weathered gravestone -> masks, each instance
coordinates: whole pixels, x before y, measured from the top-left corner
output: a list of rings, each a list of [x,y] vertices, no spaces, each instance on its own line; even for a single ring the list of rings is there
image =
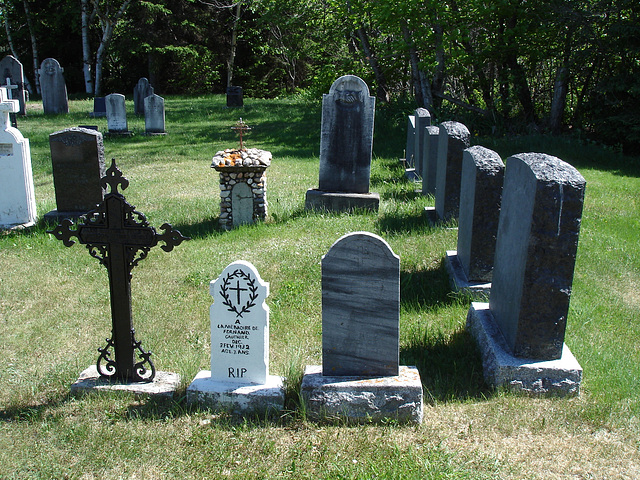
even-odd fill
[[[419,108],[414,111],[415,119],[415,131],[414,140],[415,144],[414,151],[414,170],[416,178],[422,178],[423,174],[423,161],[425,144],[424,141],[424,134],[426,127],[431,126],[431,116],[428,110],[424,108]]]
[[[26,115],[26,98],[23,65],[14,57],[10,55],[6,55],[0,62],[0,69],[1,75],[0,79],[2,84],[9,85],[8,98],[20,101],[19,102],[19,109],[18,113],[21,115]]]
[[[501,201],[504,172],[504,164],[497,153],[481,146],[474,146],[465,150],[463,157],[457,251],[447,251],[447,266],[454,290],[464,290],[473,294],[486,295],[490,292]]]
[[[68,113],[68,101],[66,85],[63,74],[64,70],[60,65],[58,61],[52,58],[48,58],[43,61],[39,70],[41,92],[43,104],[43,109],[45,114],[53,114]]]
[[[19,226],[29,226],[34,224],[36,219],[36,208],[30,152],[29,140],[24,138],[19,130],[10,126],[9,112],[19,112],[19,100],[8,100],[6,88],[0,88],[0,113],[2,120],[2,128],[0,132],[0,228],[11,228]]]
[[[139,115],[145,115],[145,105],[144,100],[149,96],[154,94],[154,88],[150,84],[147,78],[143,77],[144,78],[140,78],[137,84],[134,88],[133,94],[134,106],[134,114]]]
[[[104,201],[84,217],[75,230],[71,230],[73,224],[68,218],[50,232],[67,246],[72,246],[75,242],[71,237],[76,237],[78,242],[87,246],[91,255],[107,268],[109,280],[112,322],[112,334],[105,347],[99,348],[99,355],[96,366],[87,368],[72,387],[72,392],[98,388],[108,388],[112,382],[118,383],[118,389],[128,389],[141,393],[172,395],[179,382],[179,376],[166,372],[157,372],[148,352],[142,349],[140,341],[136,340],[133,326],[131,300],[131,276],[133,267],[148,255],[149,250],[160,242],[165,242],[161,247],[166,253],[187,239],[165,222],[161,227],[165,232],[159,235],[142,214],[118,192],[118,188],[126,189],[129,183],[113,161],[101,183],[103,188],[110,186],[110,192],[105,195]]]
[[[400,260],[382,238],[368,232],[357,232],[339,238],[322,260],[322,366],[307,366],[302,384],[302,393],[313,416],[340,416],[356,421],[371,419],[375,421],[391,418],[403,421],[420,423],[422,418],[422,385],[416,368],[399,365]]]
[[[106,117],[106,104],[105,97],[94,97],[93,102],[94,107],[93,108],[93,112],[89,114],[92,117]]]
[[[426,126],[424,132],[423,158],[422,161],[423,166],[422,173],[422,195],[435,195],[436,187],[438,150],[439,138],[439,126]]]
[[[415,142],[416,124],[416,120],[415,115],[407,115],[407,124],[406,145],[405,147],[404,158],[399,159],[404,163],[405,171],[409,170],[414,168],[414,158]]]
[[[54,222],[58,222],[64,218],[76,218],[94,209],[104,198],[105,190],[101,184],[101,180],[105,174],[105,167],[104,148],[102,134],[94,130],[74,127],[50,134],[49,139],[57,209],[45,214],[45,219]]]
[[[121,94],[111,94],[105,97],[107,122],[108,126],[108,133],[111,135],[123,135],[127,136],[132,134],[128,131],[128,127],[126,109],[125,96]]]
[[[497,240],[492,285],[489,303],[473,303],[467,318],[467,326],[482,350],[484,374],[488,383],[536,394],[570,395],[579,393],[582,370],[564,342],[564,338],[575,263],[586,181],[575,168],[555,157],[543,154],[517,154],[507,159]]]
[[[164,98],[155,94],[151,94],[144,99],[145,131],[146,134],[151,135],[165,135],[165,115]]]
[[[439,127],[438,152],[436,175],[435,209],[427,207],[427,213],[431,221],[446,220],[459,217],[460,189],[463,153],[464,149],[468,148],[470,143],[470,133],[466,126],[458,122],[449,121],[441,123]]]
[[[284,403],[283,381],[281,377],[269,375],[268,371],[269,359],[269,309],[265,302],[269,289],[269,284],[262,281],[254,266],[246,261],[236,261],[228,266],[216,280],[210,283],[210,293],[214,301],[210,309],[211,337],[211,371],[200,371],[187,390],[187,403],[201,403],[226,410],[237,412],[263,412],[271,410],[282,410]]]
[[[319,188],[307,191],[305,206],[308,209],[322,209],[338,211],[359,208],[377,210],[379,205],[379,194],[369,193],[369,188],[374,126],[375,98],[369,95],[369,89],[363,80],[353,75],[346,75],[337,79],[332,85],[328,94],[323,96],[320,154]]]

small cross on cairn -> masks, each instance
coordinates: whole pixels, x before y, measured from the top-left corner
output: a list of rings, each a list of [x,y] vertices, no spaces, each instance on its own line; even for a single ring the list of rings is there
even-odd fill
[[[248,125],[243,122],[242,118],[241,117],[234,127],[231,127],[231,129],[236,131],[239,135],[240,145],[240,150],[244,150],[243,141],[243,133],[252,129]]]
[[[144,215],[136,210],[117,189],[119,185],[124,191],[129,183],[113,161],[100,183],[103,188],[110,186],[111,190],[94,210],[81,217],[76,230],[71,230],[73,223],[68,219],[63,220],[51,233],[69,248],[76,242],[70,238],[76,236],[79,242],[86,245],[91,255],[108,269],[112,320],[112,338],[106,340],[107,346],[98,349],[100,354],[97,361],[97,370],[101,377],[126,382],[151,382],[155,376],[155,367],[150,359],[151,353],[143,350],[140,342],[135,339],[132,319],[131,296],[131,280],[133,267],[146,257],[151,248],[162,242],[166,243],[160,247],[168,253],[184,240],[190,240],[165,222],[160,228],[165,232],[159,235],[154,227],[150,226]],[[111,358],[111,346],[114,350],[115,358]],[[136,362],[136,351],[141,361]]]

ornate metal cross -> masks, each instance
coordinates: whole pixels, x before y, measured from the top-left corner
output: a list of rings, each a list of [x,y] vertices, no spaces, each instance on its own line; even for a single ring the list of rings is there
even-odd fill
[[[123,195],[117,191],[119,185],[124,191],[130,182],[125,178],[112,159],[112,164],[101,181],[101,186],[106,189],[108,184],[111,188],[111,192],[105,195],[103,202],[97,205],[97,208],[81,218],[75,231],[70,229],[74,224],[68,219],[63,220],[51,233],[68,247],[76,242],[70,238],[75,236],[81,244],[85,244],[91,255],[108,269],[112,320],[112,336],[105,347],[97,349],[100,353],[97,362],[98,373],[103,377],[122,381],[152,381],[155,375],[155,367],[150,359],[151,353],[143,350],[140,342],[136,340],[132,322],[131,293],[132,268],[145,258],[150,250],[161,241],[166,244],[160,247],[167,253],[183,241],[189,239],[166,223],[160,227],[165,232],[160,234],[150,225],[143,214],[136,211],[134,206],[128,203]],[[110,348],[114,347],[115,359],[111,358]],[[141,361],[136,362],[136,351]]]
[[[239,135],[240,145],[240,150],[244,150],[243,141],[243,133],[252,129],[248,125],[243,122],[242,118],[241,117],[234,127],[231,127],[231,129],[236,131]]]

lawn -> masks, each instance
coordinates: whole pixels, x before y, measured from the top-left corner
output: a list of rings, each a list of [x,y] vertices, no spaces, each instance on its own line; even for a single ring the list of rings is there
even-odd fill
[[[192,239],[168,253],[156,248],[133,270],[132,295],[135,331],[159,369],[179,373],[183,381],[174,401],[139,400],[127,394],[69,395],[69,388],[82,370],[97,360],[97,349],[111,333],[107,273],[81,244],[68,248],[45,231],[51,227],[41,222],[32,228],[0,235],[0,478],[268,478],[589,479],[640,477],[640,233],[640,161],[603,147],[561,137],[475,138],[471,141],[495,150],[503,157],[528,150],[553,154],[574,165],[588,181],[566,338],[566,342],[585,371],[579,398],[534,399],[489,389],[483,382],[479,355],[464,328],[470,298],[451,292],[443,262],[445,251],[456,247],[456,231],[427,224],[422,211],[434,199],[416,194],[397,160],[404,148],[407,112],[378,107],[370,190],[380,193],[381,206],[378,214],[314,214],[304,211],[305,190],[318,186],[320,105],[295,98],[268,100],[246,99],[243,109],[226,109],[224,96],[167,97],[167,136],[144,136],[144,119],[133,116],[133,103],[128,100],[130,138],[105,138],[106,159],[115,158],[130,184],[123,194],[157,228],[166,221]],[[401,258],[401,364],[418,365],[424,386],[425,418],[421,426],[320,424],[308,420],[295,392],[304,366],[321,361],[321,304],[320,259],[340,236],[353,231],[370,231],[383,237]],[[238,418],[185,404],[185,389],[199,370],[209,368],[209,284],[233,260],[249,260],[270,285],[270,373],[287,376],[287,410],[278,418]],[[225,232],[218,229],[219,201],[218,175],[209,165],[216,151],[238,145],[232,127],[240,117],[253,128],[245,138],[247,146],[271,150],[274,161],[267,171],[269,216],[266,222]],[[71,126],[94,125],[106,132],[106,119],[91,119],[92,101],[73,100],[68,115],[44,116],[37,102],[28,103],[28,117],[18,119],[20,131],[30,140],[38,217],[55,208],[48,134]]]

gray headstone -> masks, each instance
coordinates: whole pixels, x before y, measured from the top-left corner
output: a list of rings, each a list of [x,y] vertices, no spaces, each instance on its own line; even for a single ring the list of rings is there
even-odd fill
[[[375,98],[369,95],[369,90],[365,82],[357,76],[346,75],[337,79],[332,85],[328,94],[323,95],[320,155],[319,190],[333,192],[369,193],[369,186],[373,139],[375,103]]]
[[[250,187],[244,182],[234,184],[231,193],[232,225],[235,226],[254,223],[253,214],[253,208],[254,204],[253,195]]]
[[[435,210],[439,218],[445,220],[458,217],[460,197],[460,188],[462,164],[463,150],[469,147],[470,141],[470,133],[466,126],[458,122],[449,121],[441,123],[438,144],[438,162],[436,176]]]
[[[545,360],[558,359],[562,354],[578,241],[586,182],[576,169],[559,159],[545,154],[527,153],[507,158],[490,299],[490,309],[514,356]]]
[[[0,62],[0,70],[1,74],[0,79],[0,83],[6,86],[7,78],[10,79],[10,85],[15,86],[8,94],[9,99],[19,100],[19,115],[26,115],[26,96],[25,91],[23,65],[17,59],[10,55],[6,55]]]
[[[107,122],[109,133],[124,133],[128,132],[128,127],[126,111],[125,96],[121,94],[114,93],[105,97]]]
[[[154,94],[154,88],[150,84],[147,78],[143,77],[144,78],[140,78],[137,84],[134,88],[133,94],[134,100],[134,114],[139,115],[144,115],[145,111],[145,106],[144,99],[153,94]]]
[[[102,134],[96,131],[87,129],[74,127],[50,134],[49,139],[53,172],[53,176],[57,208],[58,212],[78,212],[85,213],[95,208],[97,204],[103,201],[105,190],[100,186],[100,181],[105,175],[105,160]]]
[[[415,121],[415,132],[414,139],[415,143],[414,152],[414,166],[416,173],[419,177],[422,177],[423,166],[422,161],[424,153],[424,131],[426,127],[431,125],[431,116],[428,110],[424,108],[419,108],[414,111]]]
[[[434,195],[436,190],[437,167],[439,136],[439,126],[427,126],[423,133],[424,137],[423,154],[423,158],[422,162],[423,166],[422,173],[422,195]]]
[[[160,134],[165,133],[165,117],[164,98],[154,94],[145,97],[144,102],[145,128],[146,133],[155,134]]]
[[[344,236],[336,241],[322,260],[322,322],[323,376],[388,376],[399,375],[399,321],[400,289],[399,276],[400,260],[382,238],[368,232],[357,232]]]
[[[414,158],[415,140],[416,122],[415,115],[408,115],[407,120],[407,134],[406,138],[405,159],[405,168],[414,168]]]
[[[63,75],[64,70],[60,65],[58,61],[52,58],[47,58],[42,63],[39,71],[41,92],[43,104],[43,109],[45,114],[53,114],[68,113],[68,101],[66,85]]]
[[[492,275],[504,173],[504,164],[498,154],[486,148],[479,146],[474,146],[465,150],[463,156],[459,220],[458,229],[457,254],[468,280],[475,282],[491,282]]]

